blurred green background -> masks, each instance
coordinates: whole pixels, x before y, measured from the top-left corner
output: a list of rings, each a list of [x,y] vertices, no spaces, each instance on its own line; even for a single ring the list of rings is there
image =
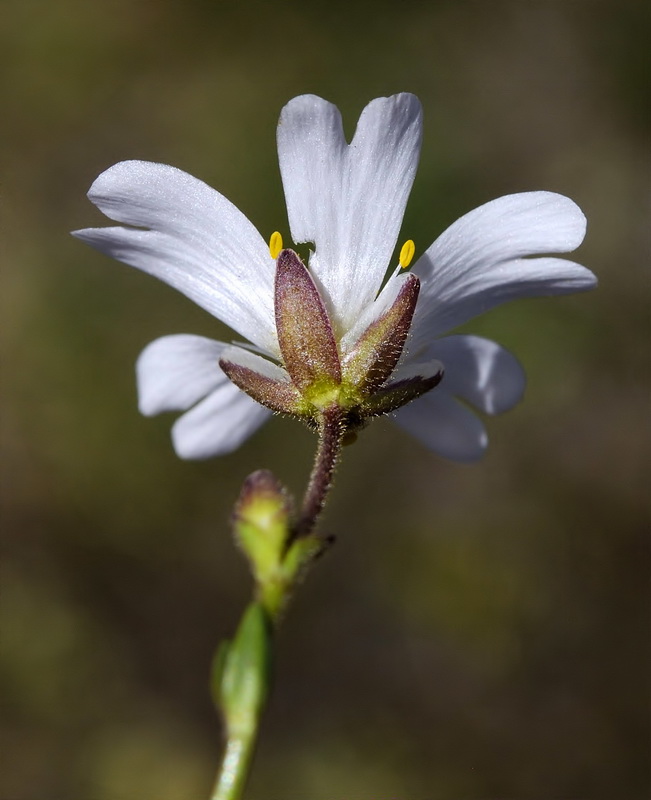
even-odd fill
[[[202,800],[207,797],[220,751],[220,727],[206,691],[210,659],[217,640],[231,633],[251,589],[246,566],[229,538],[228,514],[244,477],[259,466],[273,469],[296,493],[303,489],[315,442],[298,424],[276,419],[232,456],[204,463],[182,463],[169,446],[170,416],[146,421],[137,412],[132,364],[142,348],[159,335],[182,332],[229,337],[221,325],[163,284],[92,251],[68,236],[69,230],[104,222],[84,196],[96,174],[121,159],[140,158],[174,164],[214,185],[242,209],[265,235],[276,229],[288,233],[275,150],[275,126],[281,106],[294,95],[313,91],[340,105],[349,134],[363,106],[373,97],[407,89],[419,95],[425,110],[424,153],[402,232],[422,250],[460,214],[504,193],[533,189],[557,190],[577,200],[589,218],[588,238],[576,257],[600,276],[599,291],[574,297],[521,302],[492,312],[467,328],[498,340],[519,355],[530,376],[526,402],[503,418],[488,420],[491,447],[483,463],[469,467],[442,462],[387,422],[376,423],[346,452],[322,528],[339,541],[303,586],[278,640],[277,677],[248,796],[252,800],[593,800],[643,800],[649,793],[648,433],[649,7],[646,3],[563,0],[388,2],[225,2],[201,0],[8,0],[2,10],[2,168],[4,544],[2,588],[3,769],[0,800]]]

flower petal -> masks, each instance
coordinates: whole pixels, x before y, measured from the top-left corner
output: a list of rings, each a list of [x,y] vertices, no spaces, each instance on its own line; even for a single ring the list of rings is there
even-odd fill
[[[256,430],[268,419],[272,412],[262,406],[242,392],[233,384],[227,380],[201,402],[177,420],[172,429],[172,437],[175,450],[178,456],[185,459],[204,459],[229,453],[236,449]]]
[[[426,351],[427,358],[436,358],[443,364],[444,374],[442,387],[446,393],[459,396],[486,413],[497,414],[509,410],[521,400],[526,386],[526,376],[523,368],[517,359],[507,350],[496,343],[478,336],[464,335],[455,335],[435,341]]]
[[[433,451],[450,460],[462,462],[472,462],[481,458],[488,444],[488,438],[482,422],[469,410],[444,391],[440,386],[431,391],[397,411],[394,418],[397,423]]]
[[[419,158],[422,128],[421,105],[415,96],[404,93],[372,101],[363,111],[351,144],[346,144],[340,113],[335,106],[313,95],[300,96],[289,102],[282,111],[278,128],[278,151],[291,231],[295,242],[313,242],[316,248],[310,260],[310,267],[332,313],[340,335],[352,324],[362,309],[376,297],[394,249]]]
[[[506,196],[488,203],[464,216],[447,229],[416,263],[413,270],[421,279],[421,292],[412,327],[415,349],[424,346],[437,336],[502,303],[515,298],[562,294],[590,289],[596,285],[595,276],[587,269],[570,261],[554,258],[522,258],[526,256],[571,251],[578,247],[585,235],[586,221],[578,206],[564,196],[548,192],[532,192]]]
[[[140,412],[149,417],[162,412],[184,410],[189,408],[228,380],[218,365],[222,353],[229,345],[199,336],[182,334],[162,337],[150,343],[141,353],[136,364],[136,370]]]
[[[90,200],[110,218],[134,227],[119,227],[88,229],[73,232],[76,236],[102,252],[159,278],[178,290],[252,342],[274,354],[278,352],[274,323],[273,288],[275,265],[264,240],[248,219],[224,197],[201,181],[174,167],[141,161],[129,161],[117,164],[100,175],[89,190]]]

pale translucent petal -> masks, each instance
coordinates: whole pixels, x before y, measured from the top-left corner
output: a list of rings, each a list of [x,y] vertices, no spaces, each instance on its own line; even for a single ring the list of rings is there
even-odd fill
[[[446,393],[459,396],[486,413],[495,414],[509,410],[521,400],[526,386],[526,376],[523,368],[517,359],[509,351],[492,341],[480,337],[467,335],[456,335],[437,340],[426,351],[427,357],[439,359],[443,365],[444,375],[441,386]]]
[[[243,336],[269,352],[277,353],[273,306],[273,286],[275,266],[265,241],[245,216],[224,197],[201,181],[173,167],[141,161],[130,161],[117,164],[99,176],[89,191],[90,200],[110,218],[133,227],[114,227],[79,230],[75,235],[102,252],[157,277],[178,290]]]
[[[417,262],[412,271],[421,278],[421,292],[413,323],[415,349],[427,344],[435,337],[502,303],[515,298],[562,294],[590,289],[596,285],[595,275],[581,265],[558,258],[523,258],[543,254],[569,252],[577,248],[585,236],[586,220],[580,209],[568,198],[549,192],[530,192],[503,197],[486,204],[462,217],[443,233]]]
[[[310,260],[310,267],[323,293],[340,334],[350,327],[364,307],[375,298],[393,253],[419,158],[422,128],[422,113],[418,98],[406,93],[374,100],[363,110],[351,145],[346,144],[339,112],[335,106],[311,94],[292,99],[282,111],[278,128],[278,150],[292,236],[295,242],[314,242],[315,251]]]
[[[236,449],[256,430],[267,420],[271,412],[243,393],[231,381],[226,381],[197,405],[177,420],[172,429],[172,437],[175,450],[178,456],[185,459],[203,459],[226,454]]]
[[[148,416],[167,411],[186,410],[228,380],[219,366],[219,358],[228,345],[199,336],[183,334],[162,337],[149,344],[141,353],[136,364],[136,371],[140,412]]]
[[[448,459],[461,462],[472,462],[481,458],[488,444],[488,438],[482,422],[469,410],[444,391],[440,386],[400,409],[395,413],[395,421],[430,449]]]

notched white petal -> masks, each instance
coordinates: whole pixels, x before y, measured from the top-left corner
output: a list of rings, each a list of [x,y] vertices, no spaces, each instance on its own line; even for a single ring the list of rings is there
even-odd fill
[[[296,242],[313,242],[316,250],[309,263],[338,329],[341,333],[353,324],[365,306],[375,298],[393,253],[419,158],[422,132],[422,112],[418,99],[407,93],[373,100],[361,114],[353,141],[348,145],[345,140],[340,114],[332,104],[312,95],[295,98],[283,110],[278,128],[278,152],[292,235]]]

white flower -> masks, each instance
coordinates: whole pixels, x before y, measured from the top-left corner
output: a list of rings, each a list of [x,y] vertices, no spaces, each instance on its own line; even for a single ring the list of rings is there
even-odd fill
[[[311,94],[292,99],[281,112],[277,135],[280,166],[293,241],[313,243],[308,267],[329,318],[343,369],[365,331],[391,309],[407,279],[415,283],[417,300],[407,345],[391,378],[393,382],[420,376],[429,379],[444,367],[442,383],[398,410],[394,420],[436,452],[452,460],[471,461],[482,455],[488,441],[483,424],[465,402],[490,415],[508,410],[521,399],[526,381],[516,357],[492,341],[470,335],[439,336],[503,302],[516,298],[570,293],[595,287],[595,276],[583,266],[549,254],[572,252],[584,239],[586,221],[580,209],[566,197],[545,191],[509,195],[486,204],[456,221],[422,254],[409,274],[398,269],[379,292],[392,258],[419,159],[422,127],[421,106],[412,94],[375,99],[362,112],[353,141],[347,145],[337,107]],[[75,235],[103,252],[163,280],[231,327],[251,344],[240,347],[191,335],[166,336],[151,343],[140,355],[137,366],[140,411],[148,416],[165,411],[185,411],[172,428],[175,450],[183,458],[203,458],[231,452],[273,413],[234,385],[219,366],[220,359],[295,391],[283,363],[274,303],[275,262],[268,245],[249,220],[224,197],[204,183],[173,167],[138,161],[118,163],[99,176],[90,189],[89,199],[120,226],[76,231]]]

